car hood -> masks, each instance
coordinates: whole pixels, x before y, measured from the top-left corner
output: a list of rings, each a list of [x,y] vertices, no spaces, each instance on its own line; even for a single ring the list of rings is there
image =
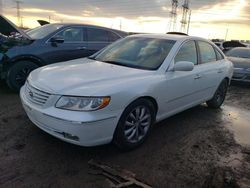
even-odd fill
[[[117,65],[110,64],[88,59],[87,58],[83,58],[62,63],[58,63],[37,69],[30,74],[28,81],[31,82],[31,85],[54,94],[73,95],[81,94],[84,90],[84,95],[96,94],[100,93],[98,91],[108,90],[106,88],[111,88],[115,85],[123,84],[126,82],[154,74],[155,71],[151,71],[131,68]]]
[[[232,57],[228,57],[229,60],[233,63],[235,68],[250,68],[250,59],[246,58]]]
[[[18,33],[23,37],[29,40],[32,40],[25,32],[20,29],[9,20],[3,16],[1,14],[0,16],[0,25],[1,25],[0,29],[0,33],[4,35],[9,36],[12,34],[10,33]]]

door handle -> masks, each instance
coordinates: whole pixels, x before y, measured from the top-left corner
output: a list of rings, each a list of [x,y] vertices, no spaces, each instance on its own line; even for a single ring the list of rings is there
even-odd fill
[[[224,70],[220,69],[216,72],[219,73],[223,73],[223,71]]]
[[[83,50],[87,48],[83,46],[82,47],[78,47],[75,49],[79,50]]]
[[[202,76],[199,74],[198,74],[193,78],[196,80],[201,78]]]

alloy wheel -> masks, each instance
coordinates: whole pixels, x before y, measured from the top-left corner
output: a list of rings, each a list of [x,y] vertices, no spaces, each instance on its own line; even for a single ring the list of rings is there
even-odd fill
[[[127,117],[125,123],[124,134],[128,142],[132,143],[136,143],[140,141],[146,136],[148,131],[150,127],[151,121],[152,119],[150,111],[146,106],[139,106],[137,107],[131,111]]]

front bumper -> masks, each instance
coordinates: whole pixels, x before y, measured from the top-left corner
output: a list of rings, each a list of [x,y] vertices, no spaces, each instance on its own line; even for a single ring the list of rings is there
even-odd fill
[[[234,71],[232,79],[234,81],[246,82],[250,82],[250,69],[236,68],[234,68]]]
[[[39,107],[31,102],[26,96],[25,91],[25,85],[20,92],[20,96],[23,107],[29,118],[35,125],[44,131],[64,141],[74,144],[84,146],[93,146],[100,145],[108,143],[112,141],[114,132],[119,119],[120,115],[123,111],[109,112],[109,114],[102,112],[104,113],[96,112],[78,112],[58,109],[54,107],[43,108]]]

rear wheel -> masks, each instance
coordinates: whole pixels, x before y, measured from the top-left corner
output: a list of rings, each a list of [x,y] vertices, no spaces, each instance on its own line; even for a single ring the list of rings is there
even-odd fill
[[[224,79],[219,86],[214,95],[212,99],[206,102],[209,107],[214,108],[219,108],[223,103],[225,99],[228,87],[228,81],[225,79]]]
[[[120,119],[115,132],[114,137],[114,143],[120,148],[126,150],[134,149],[136,147],[140,145],[144,142],[148,135],[154,122],[155,118],[155,109],[153,104],[149,100],[143,99],[138,99],[127,107],[123,113]]]
[[[18,61],[20,62],[16,62],[10,69],[7,74],[7,76],[6,81],[8,86],[13,90],[17,92],[20,90],[20,89],[24,84],[30,72],[39,67],[35,63],[28,61]]]

